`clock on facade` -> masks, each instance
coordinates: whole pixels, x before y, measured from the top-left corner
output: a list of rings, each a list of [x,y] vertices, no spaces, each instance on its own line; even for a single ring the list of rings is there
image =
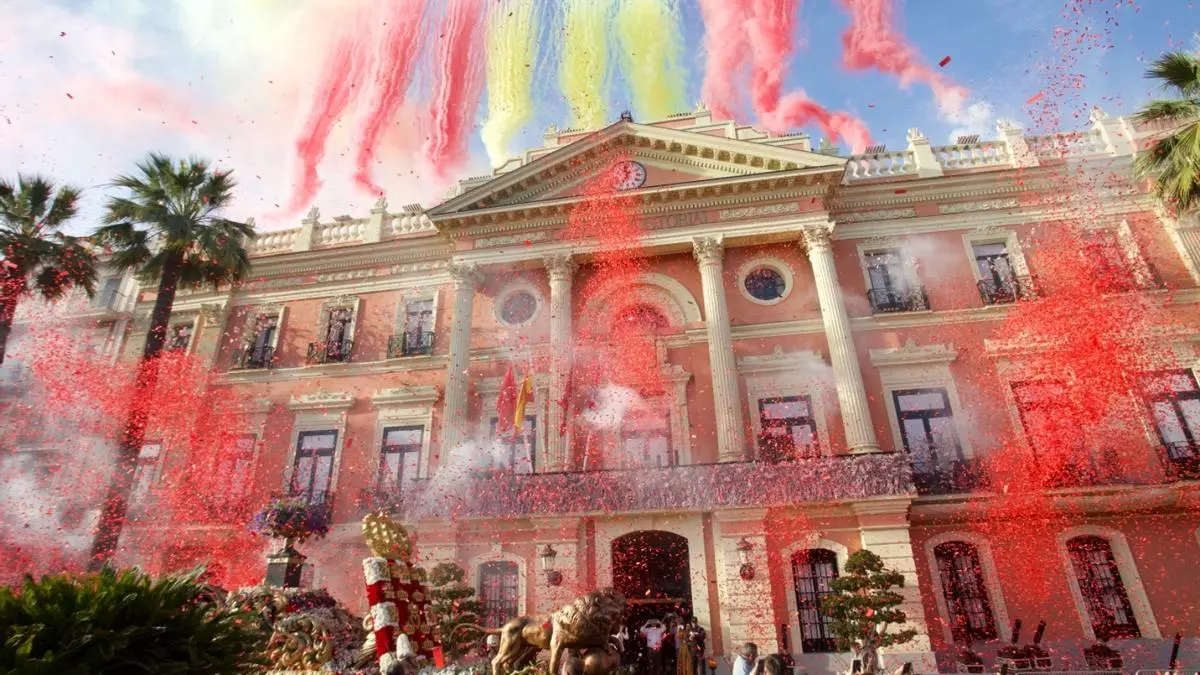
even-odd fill
[[[618,162],[612,169],[613,183],[615,189],[620,190],[627,190],[641,187],[646,182],[647,174],[645,167],[641,164],[635,161],[627,161]]]

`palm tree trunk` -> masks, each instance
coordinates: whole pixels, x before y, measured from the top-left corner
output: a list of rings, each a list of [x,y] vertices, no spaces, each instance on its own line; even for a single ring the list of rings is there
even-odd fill
[[[11,329],[20,295],[25,287],[26,279],[24,274],[16,273],[6,273],[0,281],[0,364],[3,364],[7,342]]]
[[[138,459],[144,440],[160,365],[158,357],[164,346],[176,291],[181,261],[180,256],[171,254],[164,263],[143,355],[139,363],[135,388],[119,446],[117,459],[97,526],[89,562],[89,570],[97,571],[107,565],[113,557],[126,519],[129,495],[132,488]]]

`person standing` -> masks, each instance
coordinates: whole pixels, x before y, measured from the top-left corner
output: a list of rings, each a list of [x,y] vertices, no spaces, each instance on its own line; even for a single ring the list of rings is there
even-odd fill
[[[676,668],[675,675],[695,675],[694,648],[690,640],[690,635],[689,624],[680,622],[677,627],[675,633],[676,657]]]
[[[648,675],[663,675],[663,641],[666,629],[663,623],[656,619],[651,619],[645,623],[639,631],[645,638],[648,652]]]
[[[751,642],[747,642],[742,647],[739,653],[737,653],[732,662],[733,667],[733,671],[732,675],[751,675],[754,671],[758,658],[757,645]]]

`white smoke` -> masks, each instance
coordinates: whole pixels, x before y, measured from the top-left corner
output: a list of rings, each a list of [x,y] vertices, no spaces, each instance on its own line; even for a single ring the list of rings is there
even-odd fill
[[[646,403],[637,392],[629,388],[611,384],[606,384],[599,388],[594,398],[595,407],[584,412],[580,417],[587,424],[597,429],[608,431],[621,428],[627,413],[646,408]]]

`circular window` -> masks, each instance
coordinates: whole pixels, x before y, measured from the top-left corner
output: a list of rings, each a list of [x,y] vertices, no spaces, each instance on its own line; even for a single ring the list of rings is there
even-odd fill
[[[520,290],[507,295],[502,302],[499,315],[503,322],[510,325],[521,325],[530,321],[536,313],[538,302],[531,292]]]
[[[752,297],[762,301],[770,301],[779,299],[783,296],[786,286],[783,276],[777,271],[768,267],[759,267],[748,274],[745,279],[744,284],[747,291]]]

